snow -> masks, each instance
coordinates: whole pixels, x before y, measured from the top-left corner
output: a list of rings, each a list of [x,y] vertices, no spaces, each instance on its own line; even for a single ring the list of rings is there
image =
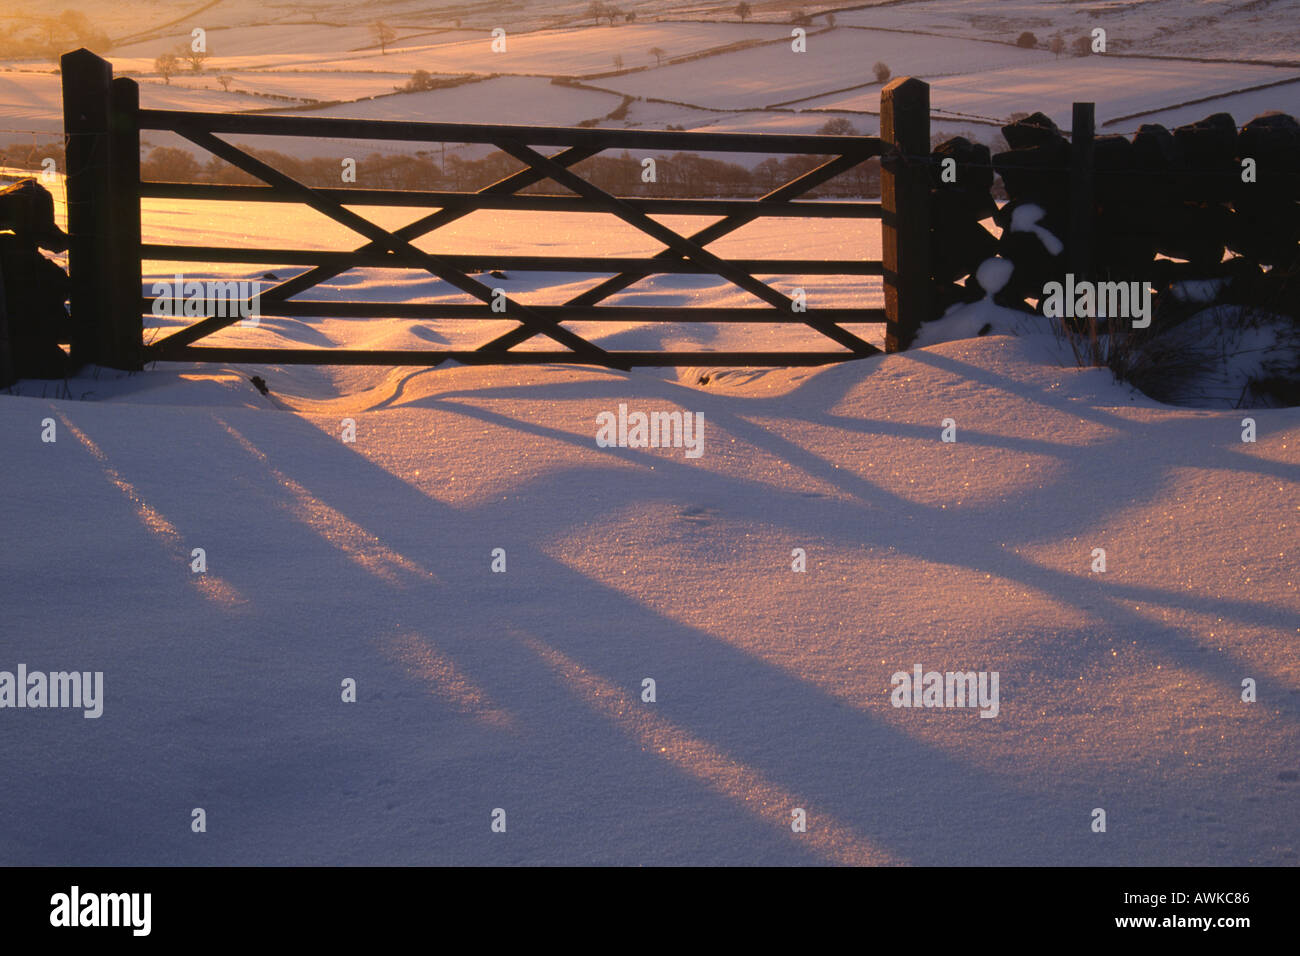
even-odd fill
[[[1042,46],[1057,32],[1069,43],[1099,27],[1106,30],[1108,50],[1200,58],[1221,57],[1279,62],[1296,60],[1295,31],[1286,29],[1300,18],[1300,0],[1271,0],[1233,4],[1209,0],[1170,3],[1165,0],[1109,0],[1101,5],[1037,0],[924,0],[920,2],[881,5],[837,14],[837,23],[932,32],[941,35],[971,36],[1011,43],[1024,31],[1033,31]]]
[[[1114,131],[1131,132],[1142,124],[1157,123],[1171,129],[1203,119],[1212,112],[1228,112],[1242,126],[1251,118],[1272,111],[1282,111],[1294,116],[1300,112],[1300,80],[1290,83],[1217,98],[1209,102],[1198,102],[1103,122],[1098,132],[1109,133]]]
[[[274,68],[328,63],[335,69],[410,73],[417,69],[448,73],[509,73],[573,75],[614,70],[612,57],[618,53],[627,69],[652,65],[658,60],[649,50],[660,46],[672,57],[687,56],[744,41],[756,41],[788,35],[788,30],[765,24],[684,23],[592,25],[556,30],[519,32],[512,21],[504,20],[493,27],[506,30],[504,50],[493,47],[494,35],[490,29],[419,32],[398,29],[398,39],[381,52],[369,25],[346,28],[307,25],[211,31],[207,40],[213,68]],[[115,60],[122,68],[149,69],[155,56],[189,40],[187,31],[113,51]]]
[[[863,87],[851,99],[869,98],[872,110],[878,108],[880,86],[873,77],[874,62],[884,60],[897,76],[912,74],[921,76],[989,70],[991,56],[998,57],[997,64],[1053,60],[1052,54],[981,42],[858,30],[838,29],[808,33],[806,53],[794,52],[788,29],[784,41],[602,80],[601,85],[635,96],[649,96],[718,109],[753,109],[782,104],[852,107],[845,103],[828,104],[811,98],[853,86]]]
[[[550,118],[553,125],[575,126],[583,119],[602,117],[620,104],[622,98],[612,94],[555,85],[540,77],[502,76],[438,90],[411,93],[325,107],[309,112],[313,116],[342,116],[350,118],[383,120],[419,118],[431,122],[487,122],[515,125],[536,125],[539,113]]]
[[[1170,287],[1170,291],[1174,298],[1180,301],[1189,302],[1209,303],[1214,301],[1215,297],[1229,284],[1229,280],[1222,278],[1212,278],[1214,279],[1185,280],[1172,283]]]
[[[1031,203],[1026,203],[1015,208],[1012,212],[1010,232],[1031,232],[1038,238],[1049,255],[1056,256],[1064,250],[1064,243],[1054,233],[1038,223],[1046,213],[1042,207]]]
[[[591,25],[584,2],[524,0],[505,9],[490,5],[437,12],[410,0],[377,1],[362,24],[343,0],[271,8],[246,0],[224,0],[190,16],[149,0],[127,0],[112,9],[72,2],[117,41],[106,54],[118,72],[131,71],[140,80],[146,107],[237,111],[286,106],[278,97],[357,104],[349,115],[368,115],[373,110],[410,119],[467,109],[484,122],[501,122],[533,106],[530,123],[560,125],[593,120],[620,127],[814,131],[834,115],[848,115],[865,135],[876,134],[880,87],[872,70],[879,59],[897,76],[914,75],[931,81],[935,134],[964,135],[991,143],[1012,113],[1042,110],[1066,128],[1073,100],[1096,101],[1100,130],[1129,133],[1144,121],[1178,125],[1227,109],[1241,122],[1270,109],[1300,114],[1300,74],[1288,32],[1265,27],[1300,1],[1277,0],[1266,10],[1230,9],[1199,12],[1185,4],[1108,4],[1104,15],[1093,7],[1012,0],[927,0],[838,12],[834,29],[818,13],[804,54],[792,51],[788,11],[760,6],[751,23],[736,23],[733,3],[638,2],[636,23]],[[47,58],[0,61],[0,144],[28,143],[61,133],[60,81]],[[1009,42],[1023,29],[1037,30],[1044,42],[1053,23],[1072,37],[1098,17],[1108,25],[1112,54],[1078,57],[1020,48]],[[444,76],[472,75],[530,80],[529,101],[496,94],[525,87],[467,85],[410,101],[386,96],[418,69]],[[202,73],[181,72],[166,87],[154,71],[154,57],[187,43],[193,19],[207,30],[209,56]],[[592,91],[541,87],[553,76],[579,77],[608,91],[610,106],[591,110]],[[376,47],[371,18],[385,17],[398,36],[385,54]],[[621,120],[603,120],[624,95],[640,97]],[[492,53],[491,29],[507,30],[506,51]],[[685,62],[656,65],[655,47]],[[149,145],[189,146],[160,134]],[[229,95],[216,88],[221,74],[233,77]],[[17,14],[16,27],[26,31],[35,21]],[[302,144],[306,154],[325,155],[312,145]],[[380,151],[395,152],[408,148],[388,143]],[[607,77],[619,61],[627,72]]]
[[[1163,116],[1176,117],[1185,114],[1168,109],[1193,100],[1211,100],[1187,107],[1185,123],[1225,109],[1242,110],[1241,123],[1265,108],[1300,113],[1300,83],[1275,86],[1238,97],[1230,95],[1255,86],[1300,79],[1297,69],[1236,63],[1204,63],[1096,55],[1056,59],[1049,54],[1047,60],[1030,64],[984,69],[930,79],[932,108],[939,117],[986,116],[1006,121],[1014,112],[1044,112],[1064,130],[1070,127],[1073,102],[1094,101],[1099,122],[1118,121],[1125,131],[1145,122],[1165,122]],[[879,90],[868,87],[810,100],[799,105],[823,109],[878,110]]]
[[[1042,320],[992,302],[1008,271],[995,257],[976,276],[991,296],[924,325],[913,349],[817,369],[701,368],[620,372],[574,366],[393,368],[158,363],[135,375],[94,368],[67,382],[23,382],[0,400],[7,494],[2,498],[0,669],[104,671],[103,714],[0,708],[0,846],[10,864],[652,864],[1293,865],[1300,859],[1295,564],[1300,408],[1232,409],[1234,389],[1300,350],[1287,330],[1264,320],[1216,341],[1223,317],[1206,310],[1183,333],[1240,356],[1209,396],[1202,375],[1175,408],[1075,363]],[[599,82],[726,111],[634,102],[628,124],[804,129],[822,114],[741,110],[865,83],[874,59],[917,72],[966,69],[993,94],[1023,62],[1021,111],[1078,98],[1081,63],[974,40],[1038,25],[1023,3],[932,0],[846,14],[799,59],[784,42]],[[314,51],[287,43],[303,14],[246,0],[226,0],[207,13],[215,32],[269,18],[235,85],[326,99],[357,99],[463,41],[420,34],[416,2],[375,4],[399,26],[398,53],[368,55],[355,24]],[[322,114],[564,124],[609,112],[617,95],[551,86],[544,77],[504,76],[446,90],[353,102]],[[365,241],[337,224],[293,207],[146,201],[145,241],[346,250]],[[428,251],[648,255],[659,244],[606,216],[475,213],[418,241]],[[473,348],[516,323],[266,317],[213,335],[208,344],[369,348]],[[796,349],[831,347],[801,325],[574,322],[567,326],[607,348]],[[746,258],[880,257],[879,225],[866,220],[754,222],[708,248]],[[577,30],[592,45],[563,52],[560,36],[584,2],[512,7],[517,23],[552,32],[518,44],[518,70],[600,67],[631,25]],[[891,675],[914,667],[1000,674],[999,715],[891,707]],[[597,447],[597,416],[619,408],[702,413],[704,451]],[[1171,65],[1140,83],[1109,73],[1098,103],[1166,106],[1262,68]],[[347,271],[308,293],[311,299],[450,302],[465,298],[428,273],[379,269]],[[758,306],[753,297],[712,276],[664,275],[636,283],[609,304]],[[0,71],[0,126],[59,130],[58,76]],[[880,278],[765,276],[781,290],[807,289],[809,308],[882,305]],[[171,5],[136,0],[101,12],[117,31],[140,29],[138,58],[175,39]],[[560,303],[602,276],[511,271],[492,282],[528,303]],[[251,98],[186,86],[143,83],[145,104],[190,109],[247,109]],[[271,264],[185,268],[191,277],[253,279],[299,271]],[[743,38],[737,29],[646,23],[703,45]],[[961,34],[947,40],[843,27],[920,23]],[[1155,36],[1165,14],[1136,3],[1110,9]],[[423,210],[358,208],[391,229]],[[1048,24],[1092,15],[1071,5],[1038,6]],[[177,263],[146,262],[143,288],[176,272]],[[497,7],[467,12],[465,27],[489,29]],[[681,233],[702,227],[702,217],[655,217]],[[1107,835],[1089,831],[1097,806],[1110,815]],[[792,809],[808,811],[808,833],[791,832]],[[206,809],[208,832],[190,832],[193,808]],[[493,809],[507,810],[507,833],[489,831]],[[1259,682],[1258,703],[1241,701],[1243,679]],[[507,572],[491,572],[494,548],[506,549]],[[340,699],[344,679],[357,681],[357,703]],[[192,573],[193,548],[204,548],[208,570]],[[793,549],[806,550],[807,572],[792,571]],[[881,326],[849,327],[879,345]],[[149,320],[152,339],[179,323]],[[1023,206],[1017,226],[1043,232]],[[1247,413],[1258,441],[1240,440]]]
[[[981,263],[976,272],[976,279],[980,286],[990,297],[1000,291],[1010,280],[1014,271],[1014,265],[1011,261],[995,256],[988,259]]]
[[[1252,415],[1256,406],[1277,404],[1258,383],[1269,380],[1291,382],[1300,381],[1300,332],[1291,318],[1225,305],[1218,305],[1202,310],[1141,348],[1131,362],[1141,370],[1136,378],[1148,392],[1172,404],[1224,408],[1248,407]],[[1187,295],[1189,283],[1183,283],[1183,301],[1210,302],[1213,294],[1203,287]]]
[[[26,383],[0,403],[8,476],[0,575],[8,616],[0,668],[103,670],[104,716],[24,709],[0,713],[0,743],[11,766],[40,769],[0,777],[0,839],[10,863],[1239,864],[1293,864],[1300,791],[1280,779],[1297,753],[1294,562],[1298,409],[1255,409],[1259,442],[1240,442],[1240,412],[1168,408],[1114,382],[1108,372],[1063,366],[1058,343],[1031,319],[984,301],[927,326],[921,348],[820,369],[688,369],[621,373],[576,367],[391,369],[157,364],[134,376],[98,369],[67,383]],[[266,320],[228,333],[267,345],[371,345],[487,339],[513,322],[456,331],[452,322]],[[1000,714],[892,708],[889,677],[914,666],[999,672]],[[330,243],[341,237],[268,206],[235,220],[186,218],[177,204],[146,216],[146,235],[164,241],[208,228],[210,239]],[[597,448],[596,416],[619,407],[703,413],[705,450]],[[606,346],[797,347],[812,342],[761,328],[574,324]],[[465,220],[463,241],[629,251],[644,241],[575,217],[541,235],[495,215]],[[844,255],[844,226],[810,220],[791,252],[788,227],[749,236],[748,255]],[[747,297],[702,277],[667,276],[629,290],[627,301],[738,304]],[[440,294],[431,278],[362,272],[339,277],[325,293],[380,300]],[[511,274],[506,283],[550,300],[582,287],[582,277]],[[878,304],[878,294],[841,284],[810,302]],[[1088,830],[1095,806],[1109,810],[1109,837]],[[1240,702],[1243,677],[1260,682],[1260,703]],[[808,811],[809,833],[790,832],[794,807]],[[206,809],[208,833],[190,832],[192,808]],[[507,810],[507,834],[489,832],[494,808]],[[1089,571],[1096,547],[1107,549],[1107,573]],[[507,572],[490,572],[492,549],[505,548]],[[206,549],[207,572],[190,572],[194,547]],[[343,679],[357,680],[358,702],[341,702]],[[808,571],[791,571],[792,548],[806,549]],[[39,441],[44,418],[57,422],[57,442]],[[656,702],[641,701],[643,678],[656,680]],[[939,440],[949,417],[958,441]]]

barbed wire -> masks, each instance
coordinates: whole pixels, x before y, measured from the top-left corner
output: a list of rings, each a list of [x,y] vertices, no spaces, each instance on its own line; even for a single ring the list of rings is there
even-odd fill
[[[986,163],[960,160],[955,157],[942,157],[931,154],[908,154],[892,151],[881,155],[882,164],[893,162],[901,159],[904,166],[939,167],[948,159],[956,159],[958,169],[990,169],[996,171],[1004,168],[1026,173],[1069,173],[1075,170],[1073,166],[1017,164],[1013,162],[995,163]],[[1188,175],[1233,176],[1239,172],[1239,167],[1233,165],[1218,167],[1190,167],[1177,165],[1157,170],[1129,168],[1114,169],[1100,168],[1094,163],[1091,168],[1094,175],[1115,176],[1155,176],[1166,178]],[[1016,149],[1009,153],[1014,156]]]

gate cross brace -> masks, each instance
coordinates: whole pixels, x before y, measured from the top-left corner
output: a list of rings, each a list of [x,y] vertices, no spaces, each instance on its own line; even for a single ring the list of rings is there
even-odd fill
[[[186,130],[181,135],[215,155],[271,185],[298,196],[304,204],[391,251],[399,261],[424,269],[489,305],[494,298],[493,290],[443,261],[438,256],[420,250],[381,227],[206,131]],[[621,367],[606,351],[524,305],[507,298],[507,315],[560,343],[591,363],[617,368]],[[240,316],[210,317],[176,332],[156,344],[155,349],[163,349],[169,344],[184,345],[234,323]]]
[[[760,197],[758,201],[787,202],[863,162],[863,158],[841,155],[803,174]],[[642,271],[630,271],[613,276],[565,302],[561,306],[592,306],[632,285],[649,274]],[[704,246],[762,217],[759,212],[733,213],[688,236],[691,242]],[[535,333],[521,326],[481,346],[479,351],[507,350],[533,337]],[[674,259],[678,257],[673,249],[667,248],[655,255],[655,259]],[[868,346],[873,353],[879,350]]]
[[[321,265],[262,292],[263,301],[283,301],[334,277],[347,269]],[[418,219],[395,231],[394,235],[407,241],[412,241],[436,230],[476,211],[472,208],[460,209],[442,209]],[[526,168],[476,191],[475,195],[512,194],[545,178],[542,174],[531,168]],[[575,164],[600,152],[603,147],[595,146],[567,147],[551,158],[565,167]],[[375,251],[378,244],[373,242],[352,251],[357,253]]]
[[[495,144],[505,152],[543,173],[554,181],[603,206],[609,212],[669,247],[679,255],[691,260],[778,308],[803,317],[797,319],[858,354],[868,354],[875,351],[874,347],[847,331],[810,313],[795,313],[790,299],[744,270],[712,254],[699,245],[665,226],[604,190],[585,180],[529,147],[511,140],[501,140]]]

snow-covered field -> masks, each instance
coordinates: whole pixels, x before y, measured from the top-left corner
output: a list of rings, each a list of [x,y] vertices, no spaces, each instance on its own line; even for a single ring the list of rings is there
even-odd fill
[[[628,94],[680,101],[721,109],[756,108],[799,101],[820,93],[857,84],[874,83],[872,69],[875,62],[885,61],[897,75],[930,76],[1000,68],[1015,63],[1045,63],[1054,59],[1053,54],[981,42],[872,31],[837,29],[808,35],[806,52],[796,52],[789,41],[603,80],[601,84]],[[878,105],[880,83],[869,93]]]
[[[1295,63],[1300,56],[1293,28],[1300,13],[1298,0],[1259,0],[1255,2],[1227,3],[1214,0],[1113,0],[1097,4],[1032,0],[924,0],[910,3],[884,4],[836,15],[842,24],[925,31],[943,35],[975,36],[1012,43],[1023,31],[1033,31],[1042,42],[1058,32],[1070,41],[1099,27],[1106,29],[1108,44],[1118,51],[1194,57],[1214,57]]]
[[[818,11],[807,28],[806,52],[794,52],[790,9],[760,2],[743,24],[730,3],[645,2],[625,5],[636,21],[594,24],[584,3],[523,0],[506,8],[471,5],[434,10],[408,0],[372,3],[362,18],[342,0],[322,0],[269,8],[247,0],[223,0],[187,11],[145,0],[122,5],[140,12],[132,21],[93,3],[69,1],[112,38],[105,54],[119,71],[138,76],[145,105],[184,109],[237,111],[282,106],[274,97],[333,103],[332,115],[375,115],[417,119],[455,114],[461,121],[512,122],[522,109],[533,123],[562,125],[595,119],[612,126],[671,125],[687,129],[814,130],[839,112],[861,115],[859,131],[875,134],[880,90],[874,67],[883,62],[894,76],[916,75],[932,82],[936,133],[965,134],[991,142],[1011,114],[1039,110],[1065,121],[1074,100],[1094,100],[1100,119],[1181,123],[1227,109],[1242,123],[1269,109],[1300,114],[1300,81],[1300,58],[1293,31],[1278,28],[1300,16],[1300,0],[1235,5],[1131,0],[1096,6],[1015,0],[922,0],[842,10]],[[0,59],[0,145],[57,136],[61,122],[60,82],[47,56]],[[515,75],[527,88],[491,83],[385,98],[419,69],[441,77]],[[183,68],[166,86],[153,63],[158,54],[180,50],[199,26],[206,31],[208,57],[199,73]],[[585,78],[606,90],[638,98],[623,118],[603,119],[615,106],[592,112],[590,90],[545,86],[550,77]],[[1055,34],[1070,43],[1099,25],[1107,30],[1110,55],[1056,56],[1045,47]],[[6,27],[38,42],[41,8],[30,4],[0,17],[0,40]],[[1037,47],[1029,50],[1013,43],[1023,30],[1036,31]],[[386,22],[393,38],[381,50],[375,23]],[[493,50],[493,29],[505,30],[505,48]],[[231,94],[219,90],[220,75],[230,76]]]
[[[0,854],[8,863],[533,863],[1296,864],[1300,805],[1295,546],[1300,409],[1256,410],[1258,442],[1241,443],[1241,413],[1162,407],[1096,371],[1067,367],[1052,336],[1031,332],[944,341],[973,327],[958,317],[928,328],[925,348],[818,370],[701,369],[620,373],[574,367],[391,369],[156,365],[134,376],[102,370],[53,386],[27,382],[0,403],[8,489],[0,513],[11,542],[0,557],[7,612],[0,669],[103,671],[103,716],[87,721],[74,711],[5,710],[0,743],[13,772],[0,776]],[[375,347],[481,341],[511,326],[267,319],[226,339],[264,345]],[[225,221],[155,203],[146,218],[147,239],[333,245],[344,238],[266,206]],[[480,213],[466,219],[457,248],[643,251],[633,237],[573,218],[544,232]],[[914,668],[999,673],[999,714],[892,707],[891,677]],[[702,413],[702,450],[598,448],[597,416],[620,408]],[[761,338],[742,327],[574,325],[608,347],[799,347],[817,338]],[[431,280],[359,273],[339,277],[325,294],[380,300],[442,296]],[[746,303],[711,280],[664,276],[622,301]],[[844,232],[811,221],[801,255],[846,255]],[[505,284],[543,302],[582,286],[521,273]],[[748,235],[748,255],[791,255],[788,229]],[[830,285],[813,302],[877,304],[879,289]],[[1108,811],[1107,834],[1090,831],[1094,808]],[[1258,682],[1258,703],[1241,702],[1244,678]],[[807,811],[808,832],[791,832],[793,809]],[[206,810],[207,833],[190,832],[195,807]],[[507,811],[506,835],[489,830],[496,808]],[[204,548],[207,571],[192,573],[193,548]],[[1106,549],[1106,573],[1093,573],[1094,548]],[[342,702],[344,680],[356,680],[357,703]],[[956,443],[940,441],[945,418],[956,423]]]
[[[66,383],[25,381],[0,398],[5,495],[0,500],[1,670],[103,672],[102,716],[86,720],[74,709],[0,709],[0,861],[9,864],[655,864],[1296,865],[1300,858],[1300,612],[1295,555],[1300,505],[1300,409],[1217,410],[1163,406],[1097,370],[1076,368],[1052,334],[985,302],[927,327],[916,349],[818,369],[391,368],[158,363],[135,375],[93,368]],[[828,114],[737,111],[870,82],[875,25],[914,27],[930,14],[949,39],[894,34],[884,60],[936,78],[936,106],[996,116],[1095,95],[1103,118],[1247,86],[1233,78],[1294,74],[1294,68],[1229,65],[1094,63],[984,42],[1011,27],[1039,29],[1023,5],[926,1],[841,16],[802,56],[780,43],[601,80],[601,86],[694,104],[633,103],[623,124],[805,129]],[[315,7],[341,33],[313,52],[278,45],[308,19],[301,9],[227,0],[204,11],[208,24],[257,35],[259,56],[314,56],[311,74],[241,68],[236,86],[347,102],[324,114],[566,124],[608,113],[620,97],[511,75],[436,92],[360,100],[402,73],[371,73],[344,97],[349,78],[405,54],[351,53],[360,27],[332,1]],[[146,201],[145,241],[345,249],[365,241],[324,217],[290,207]],[[644,256],[659,246],[609,217],[480,212],[418,242],[429,251]],[[264,318],[253,328],[232,327],[204,343],[274,347],[443,348],[479,345],[516,323]],[[794,326],[569,323],[605,348],[826,349],[818,333]],[[709,247],[749,258],[880,256],[877,224],[768,219]],[[644,28],[737,41],[786,14],[756,3],[758,27],[653,23],[671,4],[640,4],[638,23],[576,29],[586,2],[515,7],[519,23],[594,40]],[[892,706],[893,676],[924,671],[998,674],[997,711]],[[621,409],[702,414],[701,450],[599,446],[598,418]],[[466,302],[441,281],[417,272],[355,269],[308,293],[311,299]],[[59,130],[58,76],[0,71],[0,126]],[[669,275],[637,283],[608,304],[755,306],[755,299],[714,277]],[[807,288],[809,308],[881,305],[880,280],[790,275],[766,277],[781,289]],[[133,0],[134,18],[104,7],[104,24],[142,50],[183,31],[174,5]],[[528,303],[559,303],[594,284],[596,276],[510,272],[481,279]],[[141,78],[145,105],[193,109],[249,109],[246,97]],[[208,268],[149,261],[143,287],[173,276],[251,280],[294,275],[278,263]],[[561,50],[554,31],[527,55],[566,70],[604,68],[613,47]],[[376,3],[405,42],[434,46],[417,2]],[[1296,84],[1239,96],[1295,112]],[[1157,31],[1165,4],[1110,6]],[[418,210],[359,209],[389,229],[418,217]],[[1048,24],[1085,17],[1075,5],[1037,5]],[[460,29],[490,28],[491,10],[467,9]],[[1024,69],[1023,100],[993,85]],[[680,232],[704,225],[700,218],[662,218]],[[181,323],[160,318],[145,333],[153,339]],[[792,832],[793,810],[807,811],[807,833]],[[880,326],[853,329],[879,345]],[[1241,441],[1247,414],[1258,441]]]
[[[1095,56],[1059,63],[1050,58],[1039,64],[930,79],[932,108],[938,116],[972,114],[1003,118],[1030,105],[1052,117],[1063,128],[1069,127],[1073,101],[1094,101],[1100,121],[1142,113],[1193,100],[1203,101],[1186,108],[1191,119],[1200,119],[1217,110],[1236,110],[1243,121],[1265,110],[1282,108],[1294,114],[1300,107],[1300,70],[1237,64],[1208,64]],[[799,105],[806,107],[878,111],[879,87],[822,97]],[[1253,93],[1257,101],[1226,99],[1232,92],[1293,79],[1289,86],[1276,86]]]

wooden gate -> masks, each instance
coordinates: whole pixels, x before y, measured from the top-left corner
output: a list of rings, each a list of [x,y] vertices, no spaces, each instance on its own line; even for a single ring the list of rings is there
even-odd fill
[[[153,361],[401,365],[433,366],[448,360],[471,364],[576,363],[610,367],[714,365],[753,366],[816,365],[875,354],[879,350],[841,326],[845,323],[884,322],[887,350],[905,349],[929,308],[929,215],[927,167],[906,160],[929,150],[929,86],[914,79],[896,80],[882,91],[882,137],[653,131],[385,121],[141,109],[136,81],[113,77],[109,63],[80,49],[61,58],[66,121],[73,359],[133,370]],[[307,317],[394,317],[519,322],[517,327],[470,350],[372,350],[226,347],[194,344],[239,320],[221,301],[204,300],[199,311],[208,316],[145,345],[143,319],[153,302],[141,293],[144,260],[303,265],[307,272],[260,291],[260,315]],[[218,136],[232,134],[491,144],[523,164],[523,169],[473,193],[306,186]],[[755,200],[619,197],[574,173],[572,166],[609,148],[819,156],[826,161]],[[144,243],[140,235],[142,198],[301,203],[354,231],[366,242],[350,250],[328,251]],[[530,256],[433,254],[415,247],[414,241],[479,209],[610,213],[665,246],[649,257]],[[796,323],[811,327],[839,347],[817,352],[609,351],[565,328],[566,321],[627,321]],[[723,259],[705,247],[763,217],[882,219],[883,259]],[[316,285],[357,266],[425,270],[479,300],[479,304],[397,304],[300,299]],[[140,130],[173,132],[261,181],[256,186],[141,181]],[[645,307],[599,304],[643,278],[662,273],[716,274],[761,300],[755,308]],[[882,275],[886,308],[810,308],[797,312],[793,300],[757,275],[789,274]],[[531,305],[500,295],[469,273],[506,269],[610,273],[610,277],[559,306]],[[873,157],[882,157],[882,201],[798,201],[800,196]],[[437,211],[390,232],[353,211],[350,206],[426,207]],[[717,221],[687,236],[650,218],[655,214],[717,216]],[[572,191],[570,195],[532,195],[519,191],[548,179]],[[515,348],[540,335],[558,346],[545,351]],[[535,147],[560,147],[551,156]]]

